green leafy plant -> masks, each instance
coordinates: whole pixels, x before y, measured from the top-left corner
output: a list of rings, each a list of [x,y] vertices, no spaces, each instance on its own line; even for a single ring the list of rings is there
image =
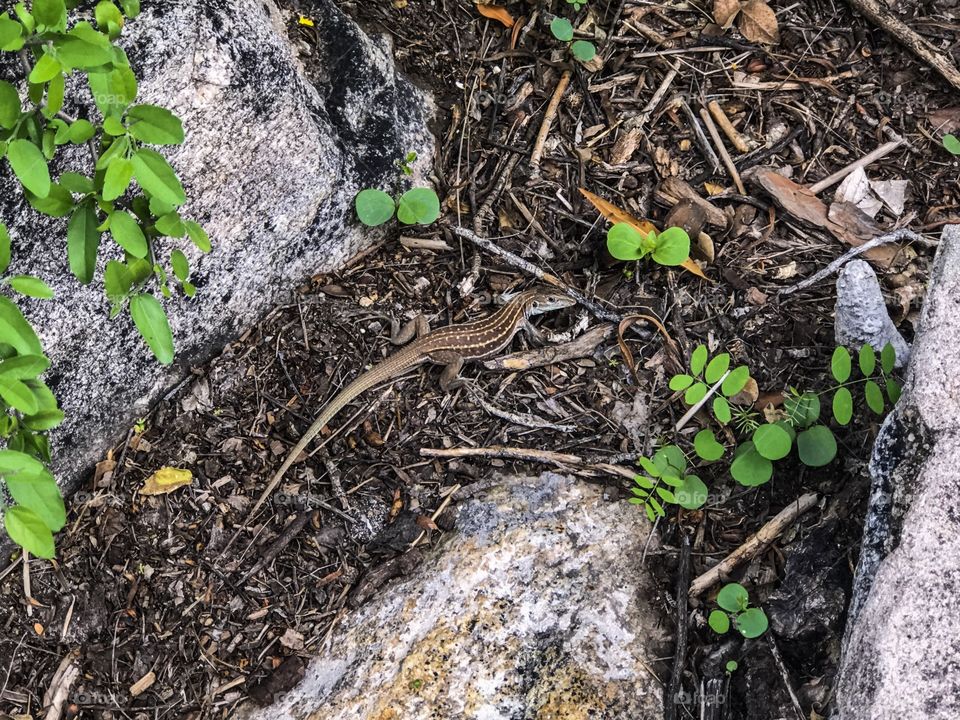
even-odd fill
[[[389,193],[373,188],[367,188],[360,191],[355,198],[355,207],[358,217],[363,224],[373,227],[386,223],[396,214],[398,220],[405,225],[420,224],[426,225],[435,221],[440,216],[440,203],[436,192],[430,188],[417,187],[400,194],[396,201]],[[410,164],[418,158],[416,152],[410,152],[397,163],[403,175],[412,175]]]
[[[728,583],[718,593],[716,600],[720,609],[713,610],[708,617],[708,625],[719,634],[724,634],[729,631],[731,624],[746,638],[756,638],[763,634],[768,628],[768,620],[763,610],[758,607],[750,607],[748,591],[741,585],[736,583]],[[727,668],[731,672],[737,668],[735,661],[731,670],[729,662]]]
[[[678,266],[688,259],[690,248],[690,240],[686,231],[678,227],[672,227],[659,232],[651,231],[645,235],[628,223],[616,223],[607,231],[607,249],[614,258],[625,261],[640,260],[648,256],[659,264],[666,266]]]
[[[687,474],[688,463],[685,454],[675,445],[666,445],[658,450],[652,458],[641,457],[638,461],[646,474],[639,474],[634,477],[635,486],[631,490],[634,497],[629,499],[630,504],[643,504],[647,515],[651,521],[665,515],[664,504],[675,504],[690,510],[697,509],[705,504],[708,492],[706,485],[695,475]]]
[[[683,401],[688,405],[694,405],[703,399],[712,385],[720,383],[719,392],[710,404],[713,414],[720,423],[726,424],[732,421],[732,408],[729,400],[741,392],[750,380],[749,369],[743,365],[730,369],[731,359],[729,353],[722,353],[710,359],[707,347],[701,344],[692,353],[689,362],[689,372],[674,375],[669,382],[669,388],[675,392],[684,391]]]
[[[954,156],[960,155],[960,140],[955,135],[947,133],[943,136],[942,141],[943,147]]]
[[[122,250],[122,259],[111,259],[105,266],[103,281],[113,318],[126,309],[152,353],[164,364],[173,361],[174,345],[167,316],[154,290],[169,299],[174,279],[186,296],[195,295],[186,254],[177,246],[162,260],[161,238],[188,239],[203,252],[210,252],[210,239],[199,224],[180,215],[178,208],[187,201],[181,182],[163,155],[150,146],[180,145],[185,137],[180,119],[164,107],[135,103],[139,86],[123,50],[115,43],[127,21],[139,15],[139,0],[100,0],[93,8],[93,20],[72,21],[68,13],[79,4],[74,0],[33,0],[29,9],[23,1],[0,13],[0,52],[15,53],[24,72],[27,92],[24,100],[14,84],[0,80],[0,161],[6,160],[32,209],[47,215],[66,218],[67,259],[71,271],[83,285],[93,282],[104,233]],[[0,453],[0,475],[13,504],[6,505],[0,497],[6,531],[14,541],[38,557],[51,558],[55,552],[53,536],[65,523],[65,509],[56,482],[46,466],[51,459],[46,433],[64,419],[55,397],[39,376],[50,366],[33,329],[11,299],[0,295],[0,434],[7,446]],[[81,74],[92,96],[98,117],[73,117],[63,112],[67,79]],[[40,278],[20,274],[3,277],[2,286],[33,298],[52,298],[53,292]],[[90,168],[52,175],[60,148],[71,145],[86,147]],[[11,264],[11,238],[6,226],[0,223],[0,274]]]
[[[737,670],[739,666],[737,660],[731,660],[726,663],[725,667],[727,674],[731,674]]]
[[[550,29],[553,36],[562,42],[570,43],[569,47],[571,52],[576,59],[581,61],[586,62],[594,58],[596,54],[596,48],[593,43],[585,40],[573,40],[574,36],[574,29],[572,24],[568,19],[557,16],[550,22]],[[574,7],[577,11],[584,4],[583,2],[575,3],[568,0]]]
[[[412,163],[416,162],[418,156],[416,152],[410,150],[403,159],[395,161],[402,174],[410,177],[413,173]]]
[[[566,0],[567,3],[572,6],[575,11],[579,11],[583,7],[586,5],[587,0]]]

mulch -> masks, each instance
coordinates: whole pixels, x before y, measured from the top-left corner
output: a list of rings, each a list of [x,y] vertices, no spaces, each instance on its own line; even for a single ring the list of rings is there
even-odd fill
[[[281,306],[160,403],[100,465],[83,492],[68,500],[69,524],[59,538],[57,563],[30,562],[31,602],[25,601],[21,562],[0,572],[0,711],[36,713],[66,657],[77,653],[68,717],[227,718],[248,696],[263,702],[297,681],[306,658],[327,640],[338,617],[374,596],[414,563],[398,561],[422,534],[418,558],[454,527],[449,510],[436,513],[458,485],[458,499],[497,468],[536,473],[545,465],[503,458],[427,458],[422,450],[507,445],[626,466],[671,438],[669,429],[687,408],[665,385],[681,360],[700,342],[749,366],[766,400],[790,386],[816,390],[827,386],[835,292],[831,278],[787,298],[776,295],[849,249],[830,229],[795,216],[749,179],[752,166],[789,167],[794,182],[811,185],[897,137],[904,143],[865,169],[870,180],[910,180],[904,211],[883,208],[868,233],[902,225],[932,235],[957,214],[956,164],[938,139],[960,121],[949,84],[842,2],[775,3],[778,41],[759,43],[750,27],[719,28],[708,5],[591,1],[578,13],[565,3],[510,3],[517,30],[483,17],[465,0],[341,3],[367,30],[392,34],[399,66],[438,99],[438,146],[432,177],[443,204],[445,223],[399,229],[338,273],[309,279]],[[826,716],[844,623],[841,612],[820,633],[746,641],[714,635],[705,624],[710,595],[683,610],[673,601],[685,536],[691,545],[690,579],[734,550],[766,521],[804,493],[816,492],[824,501],[793,524],[779,542],[735,573],[760,603],[801,575],[848,593],[857,555],[868,482],[864,466],[880,419],[866,416],[839,433],[841,458],[817,472],[785,460],[768,485],[742,488],[717,464],[698,469],[712,494],[705,509],[671,513],[656,526],[668,551],[637,565],[661,583],[664,614],[690,623],[684,648],[650,667],[684,692],[668,700],[668,717],[699,717],[699,689],[706,679],[721,683],[724,718],[771,718],[797,700],[801,717]],[[293,467],[280,493],[243,529],[239,525],[276,467],[331,393],[389,352],[390,321],[426,314],[435,326],[478,318],[490,310],[496,293],[529,285],[529,277],[450,232],[449,225],[464,225],[593,297],[609,311],[658,317],[679,351],[641,324],[623,335],[636,363],[633,372],[613,337],[579,359],[522,372],[464,371],[469,384],[445,396],[433,368],[411,371],[390,388],[376,389],[341,414],[322,448]],[[679,269],[616,262],[605,252],[606,225],[580,187],[660,226],[686,192],[709,210],[693,229],[707,234],[694,253],[708,281]],[[932,250],[919,245],[898,253],[894,267],[879,267],[892,316],[909,338],[920,305]],[[743,153],[721,138],[745,185],[741,191],[717,152],[701,111],[713,101],[748,144]],[[589,67],[573,59],[547,29],[552,11],[572,19],[581,37],[593,36],[600,53]],[[929,8],[900,3],[900,16],[939,47],[956,47],[957,28]],[[156,498],[139,494],[147,478],[162,467],[190,468],[192,485]],[[559,333],[597,321],[574,307],[544,319],[540,327]],[[548,106],[565,74],[570,78],[542,144],[537,143]],[[629,479],[592,474],[615,497],[627,497]],[[789,562],[814,543],[827,564]],[[728,678],[719,667],[733,657],[741,666]]]

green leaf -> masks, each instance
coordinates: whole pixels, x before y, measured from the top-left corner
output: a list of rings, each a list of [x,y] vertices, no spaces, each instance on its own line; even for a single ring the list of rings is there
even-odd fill
[[[716,599],[718,606],[729,612],[740,612],[747,609],[749,602],[749,598],[748,591],[741,585],[737,583],[727,583],[719,592]]]
[[[666,445],[658,450],[653,457],[653,464],[664,474],[668,474],[672,471],[672,475],[681,476],[687,467],[687,461],[682,451],[675,445]]]
[[[729,403],[725,398],[718,396],[713,399],[713,411],[717,420],[723,424],[728,424],[732,419],[732,415]]]
[[[38,147],[28,140],[18,139],[8,144],[7,157],[14,172],[25,188],[38,197],[43,198],[49,194],[51,182],[46,160]]]
[[[656,240],[656,246],[652,254],[654,261],[665,266],[676,266],[681,264],[689,258],[690,240],[686,231],[678,227],[670,227],[658,234]],[[594,53],[592,44],[586,43],[591,49],[590,58]],[[589,58],[577,57],[582,60],[589,60]]]
[[[655,485],[651,479],[641,475],[636,475],[634,478],[634,482],[642,489],[647,490],[651,490]],[[634,493],[641,496],[641,492],[635,489]],[[645,497],[647,493],[643,493],[642,496]]]
[[[762,609],[754,607],[755,608],[749,608],[736,616],[736,626],[739,632],[746,638],[756,638],[763,634],[768,628],[768,620]]]
[[[693,382],[693,377],[685,374],[680,374],[673,376],[669,382],[669,389],[675,392],[684,390],[690,386]]]
[[[888,375],[894,370],[896,359],[896,352],[891,343],[887,342],[882,349],[880,354],[881,362],[881,369],[883,374]]]
[[[6,272],[11,259],[11,239],[6,226],[2,223],[0,223],[0,274]]]
[[[87,120],[81,118],[71,124],[68,133],[68,138],[71,143],[78,144],[83,144],[92,138],[95,133],[95,126]]]
[[[778,424],[764,424],[757,428],[752,438],[755,449],[761,456],[769,460],[778,460],[788,456],[792,446],[792,439],[788,432]]]
[[[709,461],[714,461],[722,457],[725,451],[724,446],[717,441],[713,432],[708,429],[703,429],[697,433],[694,439],[694,449],[698,456],[703,459]]]
[[[92,202],[87,202],[77,207],[70,219],[67,230],[67,240],[68,260],[71,272],[84,284],[90,283],[94,275],[101,236],[101,232],[98,228],[98,218]]]
[[[62,497],[56,482],[50,472],[45,470],[41,473],[33,475],[16,474],[4,476],[8,491],[15,501],[21,506],[31,511],[52,531],[60,530],[66,522],[66,513]]]
[[[15,291],[25,296],[42,299],[49,299],[54,297],[54,291],[42,280],[34,276],[28,275],[16,275],[5,279]]]
[[[691,373],[695,376],[700,375],[703,371],[708,359],[708,351],[705,345],[702,344],[697,346],[691,355],[690,364]]]
[[[73,68],[86,69],[99,67],[111,63],[114,58],[114,50],[108,38],[96,30],[87,22],[78,22],[66,35],[59,38],[57,47],[59,59],[63,65]],[[88,78],[92,78],[103,73],[90,73]]]
[[[59,410],[42,410],[37,413],[22,418],[22,423],[24,427],[37,432],[46,432],[56,427],[61,424],[65,417],[64,413]]]
[[[23,47],[24,41],[21,24],[11,19],[4,13],[0,13],[0,50],[7,51],[18,51]]]
[[[749,367],[741,365],[733,369],[723,382],[721,386],[721,393],[727,397],[731,397],[743,390],[750,378]]]
[[[731,476],[740,484],[748,487],[759,486],[769,481],[772,476],[773,470],[772,462],[759,454],[752,442],[748,441],[736,449],[735,457],[730,467]]]
[[[388,221],[393,217],[395,206],[393,199],[386,193],[378,189],[368,188],[359,192],[355,199],[355,206],[358,217],[363,224],[373,227],[381,225]]]
[[[158,218],[155,224],[156,231],[165,236],[180,238],[186,234],[186,230],[179,214],[175,210]]]
[[[947,151],[954,155],[960,155],[960,140],[954,134],[945,134],[942,139],[942,144]]]
[[[883,414],[884,410],[884,403],[883,394],[879,386],[876,382],[870,380],[865,383],[864,392],[867,405],[876,414]]]
[[[66,22],[66,6],[64,0],[33,0],[31,8],[34,19],[38,25],[54,31],[64,29]]]
[[[121,157],[115,157],[108,166],[104,178],[103,191],[102,198],[107,201],[112,201],[122,196],[126,191],[133,176],[133,163],[126,159]]]
[[[71,193],[84,194],[92,193],[94,190],[93,182],[87,177],[78,173],[72,172],[64,172],[59,179],[59,184]]]
[[[896,404],[901,396],[902,390],[899,383],[891,378],[886,379],[887,396],[892,404]]]
[[[41,84],[47,82],[57,75],[61,74],[62,68],[58,60],[49,54],[42,54],[32,69],[28,77],[29,82],[35,84]]]
[[[797,396],[789,396],[784,402],[784,406],[792,423],[799,428],[808,427],[819,419],[821,408],[819,397],[814,393],[808,393]]]
[[[577,40],[570,45],[570,49],[575,58],[583,62],[589,61],[595,57],[596,53],[596,48],[591,42],[583,40]],[[667,265],[680,263],[674,263],[662,262],[661,264]]]
[[[722,635],[728,632],[730,628],[730,620],[727,613],[721,610],[713,610],[708,617],[708,624],[715,632]]]
[[[95,6],[94,13],[97,24],[101,31],[108,31],[111,23],[118,27],[122,27],[124,20],[120,10],[109,0],[102,0]]]
[[[63,73],[58,73],[49,82],[47,86],[47,100],[45,105],[42,109],[43,115],[49,119],[54,117],[62,108],[64,99],[65,87],[65,79]]]
[[[0,363],[0,378],[10,378],[20,380],[36,378],[48,369],[50,365],[49,359],[43,355],[27,354],[29,355],[20,355],[4,360]]]
[[[738,664],[736,660],[731,660],[726,663],[725,668],[727,673],[731,673],[735,672],[738,668]]]
[[[708,495],[708,490],[705,484],[697,476],[689,475],[684,477],[683,483],[673,491],[674,498],[674,502],[685,509],[694,510],[703,506],[706,502]]]
[[[133,282],[133,277],[126,265],[116,260],[109,260],[106,266],[104,274],[104,284],[107,297],[114,303],[121,302],[129,292]]]
[[[191,240],[198,249],[205,253],[211,252],[211,244],[208,235],[199,224],[193,221],[185,220],[184,225]]]
[[[135,18],[140,12],[140,0],[120,0],[123,11],[126,16],[131,19]]]
[[[164,202],[177,206],[181,205],[187,200],[181,184],[174,171],[163,156],[155,151],[142,147],[132,158],[134,170],[134,176],[144,191]]]
[[[70,213],[74,205],[72,194],[66,189],[55,183],[51,183],[46,196],[40,198],[29,191],[25,191],[25,196],[29,204],[37,211],[52,217],[62,217]]]
[[[642,468],[650,475],[655,478],[659,478],[661,475],[661,470],[651,459],[644,457],[640,457],[638,461]]]
[[[853,414],[853,404],[852,395],[849,389],[845,387],[840,387],[833,396],[832,405],[832,410],[834,417],[839,424],[845,426],[851,421]]]
[[[728,370],[730,363],[730,355],[727,353],[723,353],[713,358],[707,366],[705,376],[706,382],[711,385],[717,382]]]
[[[619,260],[624,261],[638,260],[645,256],[646,252],[643,247],[641,233],[629,223],[616,223],[607,231],[607,248],[610,255]]]
[[[171,254],[170,258],[171,264],[174,274],[181,282],[188,278],[190,273],[188,260],[183,252],[176,248]]]
[[[550,28],[551,32],[556,39],[564,42],[568,42],[572,40],[574,35],[573,27],[570,21],[564,18],[556,17],[550,22]]]
[[[868,344],[861,347],[859,354],[858,361],[861,371],[865,377],[872,375],[876,366],[876,356],[874,348]]]
[[[139,258],[145,258],[150,250],[145,236],[136,219],[126,211],[118,210],[110,214],[109,219],[111,235],[118,244],[133,256]]]
[[[17,306],[8,297],[0,296],[0,343],[10,344],[19,354],[44,354],[41,345],[34,331]]]
[[[14,86],[9,82],[0,80],[0,127],[7,129],[12,129],[16,124],[19,119],[22,112],[22,107],[18,92]]]
[[[852,363],[849,351],[844,346],[838,346],[834,351],[831,361],[831,372],[835,380],[840,383],[846,382],[851,375]]]
[[[400,222],[408,225],[416,223],[426,225],[435,221],[440,216],[440,208],[439,199],[435,191],[430,188],[414,188],[402,194],[397,206],[397,217]]]
[[[684,402],[688,405],[694,405],[704,398],[707,392],[708,388],[704,383],[699,383],[699,381],[686,390],[684,397]]]
[[[816,425],[798,434],[797,439],[797,447],[800,460],[809,467],[821,467],[831,462],[837,454],[837,447],[836,440],[831,430],[823,425]]]
[[[184,134],[181,120],[168,109],[151,105],[135,105],[128,110],[127,114],[128,130],[132,136],[143,142],[160,145],[178,145],[184,141]]]
[[[168,364],[172,363],[174,355],[173,339],[167,317],[160,303],[154,296],[147,294],[137,294],[130,299],[130,313],[138,330],[158,360],[162,364]]]
[[[52,559],[55,555],[55,548],[52,532],[42,520],[33,512],[21,506],[14,506],[7,509],[4,515],[4,525],[9,536],[13,541],[36,557],[47,559]]]
[[[107,119],[118,116],[135,100],[138,90],[136,77],[129,67],[115,67],[111,72],[94,73],[88,74],[88,83],[95,103],[103,116]],[[125,133],[125,128],[120,130]]]
[[[36,400],[30,389],[22,382],[13,378],[2,377],[0,380],[0,396],[7,405],[27,415],[30,415],[37,412],[38,408]]]

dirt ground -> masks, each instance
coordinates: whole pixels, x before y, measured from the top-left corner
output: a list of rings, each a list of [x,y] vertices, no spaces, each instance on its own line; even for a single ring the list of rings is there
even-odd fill
[[[32,604],[25,601],[20,563],[0,572],[0,712],[32,713],[67,655],[76,652],[82,672],[70,696],[78,717],[226,718],[248,695],[260,701],[296,680],[296,661],[323,643],[339,610],[357,605],[391,580],[376,571],[426,529],[431,543],[453,528],[446,513],[428,521],[452,485],[469,485],[497,466],[536,473],[543,466],[500,459],[440,461],[423,456],[425,448],[507,445],[576,454],[591,462],[629,463],[663,443],[686,407],[665,383],[697,343],[749,365],[764,407],[791,386],[817,391],[827,386],[835,290],[832,277],[792,295],[777,296],[864,239],[906,226],[931,238],[957,215],[957,165],[939,138],[960,125],[949,84],[843,2],[774,3],[777,36],[773,42],[767,14],[718,27],[710,4],[591,1],[578,12],[565,2],[508,4],[514,27],[481,16],[470,1],[342,3],[368,31],[391,34],[400,67],[436,96],[438,148],[432,171],[445,222],[398,231],[339,273],[310,279],[277,309],[171,394],[100,465],[84,491],[68,501],[69,527],[58,539],[58,563],[31,563]],[[724,702],[716,717],[770,720],[788,710],[808,719],[827,715],[869,480],[864,467],[880,417],[862,414],[838,435],[839,459],[815,471],[796,462],[780,462],[772,482],[754,489],[737,485],[719,462],[698,469],[711,497],[702,510],[671,512],[656,526],[670,552],[641,567],[661,583],[664,616],[689,624],[668,717],[699,717],[702,683],[718,682]],[[284,485],[250,525],[240,525],[271,474],[332,392],[390,351],[390,321],[425,313],[436,326],[482,317],[496,293],[530,284],[523,272],[455,237],[448,226],[465,225],[586,293],[611,312],[656,316],[675,346],[643,324],[623,334],[637,366],[633,373],[613,336],[579,359],[516,374],[465,369],[469,384],[447,395],[438,389],[436,368],[412,370],[390,388],[375,390],[341,414],[323,448],[295,466]],[[774,629],[755,641],[717,635],[706,626],[710,594],[679,611],[674,603],[683,545],[690,546],[690,577],[727,555],[781,509],[811,491],[821,499],[772,546],[734,574],[769,614]],[[604,248],[607,225],[578,189],[583,188],[659,226],[684,195],[697,197],[706,237],[693,252],[707,280],[680,269],[613,261]],[[894,197],[872,219],[834,202],[841,231],[800,216],[750,177],[750,167],[789,167],[795,183],[812,184],[898,138],[896,149],[865,168],[870,181],[908,181],[902,209]],[[892,315],[909,340],[933,249],[918,243],[873,256]],[[959,27],[938,5],[899,4],[899,17],[941,49],[955,49]],[[572,19],[580,37],[592,36],[600,54],[589,66],[576,62],[547,29],[553,13]],[[192,487],[155,498],[139,494],[146,478],[165,465],[193,470]],[[714,100],[744,142],[741,152],[727,134],[713,141],[700,110]],[[575,307],[546,318],[540,327],[562,333],[591,318]],[[551,101],[563,77],[570,79],[542,144],[536,142]],[[292,15],[290,33],[310,65],[309,41]],[[668,657],[652,667],[667,687],[676,663]],[[623,499],[629,480],[594,476]],[[737,173],[710,159],[721,141]],[[629,422],[627,408],[639,408],[645,420]],[[834,186],[819,196],[833,202]]]

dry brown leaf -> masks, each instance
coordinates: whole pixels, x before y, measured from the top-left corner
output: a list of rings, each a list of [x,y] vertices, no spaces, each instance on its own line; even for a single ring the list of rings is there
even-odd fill
[[[156,495],[167,494],[181,487],[192,484],[192,472],[188,470],[169,467],[163,467],[157,471],[147,479],[143,487],[140,491],[141,495]]]
[[[777,18],[775,13],[764,0],[749,0],[741,6],[739,18],[739,30],[748,41],[764,44],[775,44],[779,42],[779,31]]]
[[[938,132],[947,133],[955,132],[960,129],[960,107],[955,106],[933,110],[927,113],[927,119],[934,127]]]
[[[500,6],[478,3],[476,6],[478,11],[482,16],[499,21],[506,27],[510,28],[514,26],[515,20],[506,8]]]
[[[750,377],[740,392],[729,399],[731,403],[739,405],[752,405],[758,400],[759,394],[758,384],[754,378]]]
[[[713,15],[716,23],[724,29],[727,29],[732,26],[733,22],[740,10],[740,0],[714,0]]]

